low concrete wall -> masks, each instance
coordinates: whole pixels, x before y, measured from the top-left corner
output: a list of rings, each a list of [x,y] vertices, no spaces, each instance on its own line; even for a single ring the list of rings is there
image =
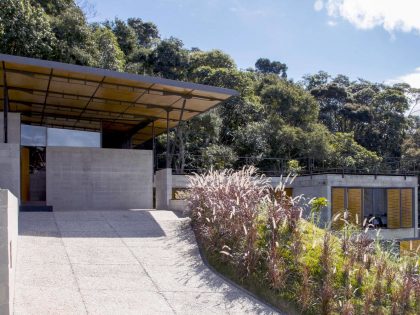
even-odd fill
[[[152,151],[140,150],[104,149],[94,148],[48,147],[46,151],[47,204],[53,206],[54,211],[71,210],[123,210],[137,208],[151,209],[153,205],[152,201],[153,195],[153,166]]]
[[[16,266],[17,248],[18,224],[18,201],[16,197],[7,190],[0,189],[0,314],[13,314],[14,287]]]
[[[395,240],[400,239],[411,238],[415,237],[415,229],[413,228],[402,228],[400,229],[383,229],[379,230],[379,238],[385,240]],[[377,231],[371,230],[372,231],[368,231],[368,232],[373,238],[377,236]]]
[[[155,183],[154,183],[156,190],[156,209],[167,210],[170,208],[169,202],[172,197],[172,189],[173,185],[172,181],[173,179],[172,172],[172,168],[163,169],[156,172],[155,179]]]
[[[8,143],[12,144],[20,144],[21,142],[21,124],[20,114],[18,113],[13,113],[9,112],[8,115]],[[4,144],[4,131],[3,116],[3,112],[0,112],[0,142]]]
[[[171,211],[175,211],[185,213],[183,212],[188,212],[188,201],[186,200],[180,200],[172,199],[170,200],[169,201],[169,208]]]
[[[20,144],[4,143],[0,143],[0,188],[10,190],[16,197],[20,198],[20,189],[21,191],[20,182]]]

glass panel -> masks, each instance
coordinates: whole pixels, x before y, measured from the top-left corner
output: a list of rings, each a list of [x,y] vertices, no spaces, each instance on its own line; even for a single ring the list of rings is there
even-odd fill
[[[100,133],[94,132],[81,131],[73,130],[62,129],[52,128],[48,128],[48,141],[47,146],[58,146],[81,147],[100,147]]]
[[[376,223],[381,227],[387,227],[387,216],[386,195],[386,190],[382,188],[377,188],[373,189],[373,212],[375,217],[377,221]]]
[[[46,145],[46,127],[37,126],[25,125],[21,124],[21,145],[24,146],[36,146],[45,147]]]
[[[364,218],[372,217],[374,215],[373,204],[373,189],[371,188],[365,188],[364,191],[364,211],[363,209]]]

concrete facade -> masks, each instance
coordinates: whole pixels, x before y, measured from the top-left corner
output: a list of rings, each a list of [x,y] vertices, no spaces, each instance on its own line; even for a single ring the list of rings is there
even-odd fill
[[[412,188],[414,191],[414,228],[388,229],[381,229],[380,234],[383,239],[397,239],[419,237],[418,227],[418,178],[415,176],[397,176],[351,175],[323,174],[325,175],[302,176],[296,177],[294,180],[277,177],[270,178],[271,186],[276,187],[281,181],[287,188],[293,188],[293,197],[299,197],[300,202],[304,210],[304,216],[309,214],[310,208],[307,203],[311,198],[324,197],[331,202],[331,193],[332,187],[351,187],[374,188]],[[185,175],[173,175],[171,180],[167,180],[172,183],[172,187],[165,189],[180,188],[186,188],[189,183]],[[320,223],[323,225],[332,220],[331,211],[331,203],[321,213]],[[182,205],[173,205],[177,210]]]
[[[20,121],[21,123],[20,114],[18,113],[8,113],[8,142],[6,143],[20,144],[21,142],[21,126]],[[4,144],[4,129],[3,116],[3,112],[0,112],[0,142]]]
[[[126,150],[91,148],[48,147],[46,151],[46,183],[47,204],[53,206],[54,211],[71,210],[116,210],[139,209],[152,209],[153,187],[153,166],[152,151],[140,150]]]
[[[163,169],[156,172],[155,176],[155,180],[156,198],[156,209],[168,210],[170,206],[169,203],[172,198],[173,179],[171,167],[166,169]]]
[[[0,314],[13,314],[14,289],[17,251],[18,223],[18,199],[9,191],[1,188],[0,193]]]
[[[20,198],[20,193],[21,189],[20,184],[20,145],[12,143],[0,143],[0,188],[10,190],[16,197]]]
[[[304,194],[303,202],[314,197],[324,197],[331,202],[331,193],[332,187],[350,187],[373,188],[414,188],[414,227],[418,227],[418,178],[415,176],[402,176],[348,175],[326,174],[324,175],[302,176],[296,178],[291,184],[285,185],[293,188],[293,198]],[[384,239],[394,239],[418,237],[418,228],[402,228],[400,229],[382,229],[379,235]],[[321,213],[321,224],[331,221],[331,204]],[[306,210],[309,211],[308,206],[306,206]]]

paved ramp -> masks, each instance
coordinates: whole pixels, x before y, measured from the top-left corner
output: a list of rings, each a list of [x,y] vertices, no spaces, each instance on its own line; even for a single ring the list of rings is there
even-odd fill
[[[15,314],[102,314],[242,314],[274,314],[274,311],[225,281],[206,267],[201,260],[194,237],[186,219],[178,218],[172,211],[110,211],[34,213],[21,213],[18,249],[15,301]]]

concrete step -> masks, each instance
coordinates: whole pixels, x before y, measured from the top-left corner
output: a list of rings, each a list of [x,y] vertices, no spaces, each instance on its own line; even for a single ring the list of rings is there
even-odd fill
[[[48,205],[38,205],[29,204],[25,205],[21,205],[19,209],[20,209],[20,212],[51,212],[53,211],[53,207]]]

